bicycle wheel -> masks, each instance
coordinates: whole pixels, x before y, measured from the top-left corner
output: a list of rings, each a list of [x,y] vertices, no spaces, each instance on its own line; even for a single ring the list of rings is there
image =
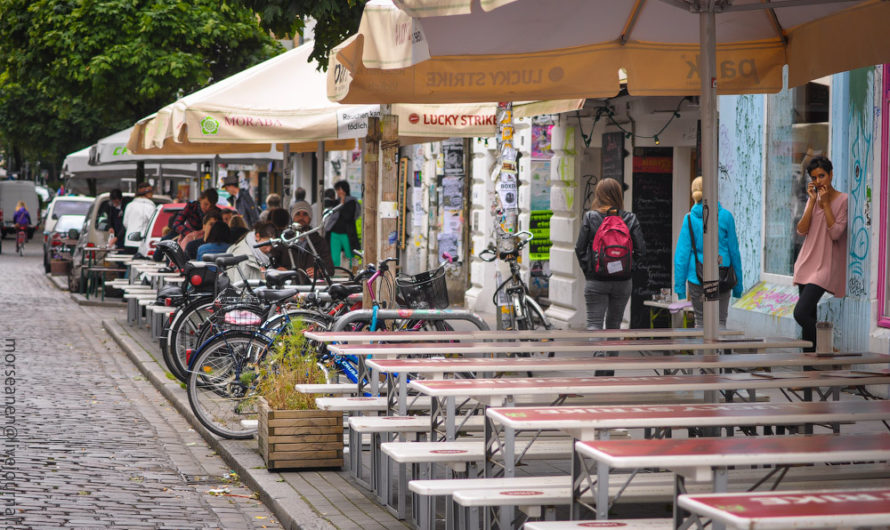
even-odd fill
[[[162,349],[165,362],[170,372],[182,382],[186,382],[187,378],[186,363],[187,351],[196,349],[198,345],[198,333],[202,324],[210,315],[210,309],[215,301],[210,297],[202,297],[184,306],[171,323],[167,334],[166,348]]]
[[[210,431],[225,438],[236,439],[248,439],[257,432],[257,398],[255,394],[258,365],[272,341],[263,335],[238,331],[230,331],[221,334],[203,347],[194,364],[194,368],[188,375],[187,392],[190,405],[198,420]]]
[[[305,330],[312,331],[329,331],[333,321],[329,315],[303,309],[296,309],[275,317],[264,324],[263,328],[265,333],[269,335],[275,335],[280,332],[287,333],[286,328],[290,322],[301,322]],[[338,375],[322,362],[327,351],[325,344],[317,341],[306,339],[303,353],[312,353],[324,368],[327,381],[336,380]]]
[[[553,326],[547,317],[543,313],[543,311],[538,304],[531,300],[530,299],[526,305],[526,319],[528,327],[527,329],[553,329]]]

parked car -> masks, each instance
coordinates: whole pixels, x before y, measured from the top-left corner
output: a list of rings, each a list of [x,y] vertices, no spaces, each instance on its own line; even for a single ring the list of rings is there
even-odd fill
[[[46,215],[44,221],[43,231],[45,236],[54,230],[54,226],[59,218],[64,215],[72,214],[79,215],[86,215],[90,206],[94,201],[94,197],[80,195],[78,196],[59,196],[54,198],[47,209]]]
[[[55,259],[71,260],[73,251],[78,239],[70,238],[72,228],[77,232],[82,227],[86,214],[66,214],[59,217],[53,224],[53,230],[46,234],[44,242],[44,266],[47,273],[51,270],[50,260]]]
[[[102,205],[110,199],[110,193],[104,193],[96,197],[88,211],[81,228],[78,233],[78,240],[72,256],[73,262],[69,278],[69,291],[74,292],[79,291],[80,285],[81,268],[84,261],[84,249],[98,247],[103,248],[107,246],[109,235],[109,221],[103,216],[99,217],[99,212],[103,210]],[[171,202],[170,197],[163,195],[155,195],[151,200],[157,204],[165,204]],[[135,195],[131,193],[123,193],[123,200],[124,211]]]
[[[134,233],[129,236],[130,241],[140,241],[137,253],[143,256],[148,257],[153,256],[156,246],[163,234],[163,228],[167,226],[172,217],[185,208],[186,203],[169,203],[158,205],[145,231],[141,234]]]
[[[33,231],[40,221],[39,199],[33,181],[8,180],[0,182],[0,219],[2,219],[2,228],[0,228],[0,238],[16,232],[13,217],[18,201],[24,201],[31,218],[32,225],[28,232],[28,238],[33,237]]]

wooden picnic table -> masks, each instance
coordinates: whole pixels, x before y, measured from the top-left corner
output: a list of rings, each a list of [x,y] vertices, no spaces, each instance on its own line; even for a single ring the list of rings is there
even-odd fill
[[[365,362],[374,374],[385,374],[387,380],[390,411],[403,415],[408,379],[412,374],[421,375],[426,379],[442,379],[445,374],[464,374],[479,375],[510,372],[522,373],[541,372],[591,372],[597,370],[662,370],[672,373],[682,370],[699,370],[703,372],[714,373],[725,369],[798,367],[811,366],[848,366],[852,364],[879,364],[890,365],[890,355],[873,353],[825,355],[818,355],[814,353],[765,353],[738,355],[696,355],[633,357],[626,356],[606,357],[561,357],[546,358],[539,357],[449,358],[369,359]]]
[[[583,504],[580,496],[589,491],[596,490],[596,511],[598,520],[607,518],[609,472],[611,468],[625,469],[656,468],[671,470],[677,477],[676,496],[682,493],[684,477],[699,481],[711,481],[715,493],[725,492],[727,485],[727,468],[731,466],[784,466],[806,464],[883,461],[890,461],[890,434],[857,433],[853,435],[828,435],[728,438],[661,439],[608,441],[578,441],[574,448],[578,465],[573,466],[573,513],[577,514]]]
[[[679,506],[696,514],[737,529],[770,530],[798,528],[885,527],[890,523],[890,488],[872,488],[868,489],[855,489],[804,491],[781,491],[713,494],[681,495],[678,500]]]
[[[506,341],[529,340],[565,340],[595,338],[690,338],[703,336],[703,330],[699,328],[674,328],[646,329],[571,330],[556,329],[552,330],[518,330],[514,331],[492,330],[444,331],[379,331],[375,332],[363,331],[354,332],[304,331],[304,335],[310,339],[326,343],[338,342],[351,343],[386,342],[418,342],[444,340],[451,341],[470,341],[489,340]],[[722,336],[742,336],[744,331],[723,329],[718,332]]]

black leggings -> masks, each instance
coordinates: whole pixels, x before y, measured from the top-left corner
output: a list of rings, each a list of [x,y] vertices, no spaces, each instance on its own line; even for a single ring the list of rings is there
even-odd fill
[[[807,284],[803,285],[799,285],[799,299],[794,309],[794,317],[796,321],[802,328],[802,339],[813,342],[813,346],[809,348],[804,348],[803,352],[815,352],[817,314],[817,305],[826,290],[819,286],[814,284]]]

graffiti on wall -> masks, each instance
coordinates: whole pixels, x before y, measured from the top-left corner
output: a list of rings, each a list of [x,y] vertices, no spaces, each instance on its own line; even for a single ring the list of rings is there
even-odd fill
[[[720,203],[732,213],[735,219],[743,268],[744,288],[749,289],[760,274],[762,247],[761,225],[763,213],[761,209],[763,182],[763,121],[765,97],[761,95],[720,96],[721,114],[719,133],[719,160],[718,173],[719,185],[718,190]]]
[[[777,317],[792,316],[794,308],[799,298],[798,290],[796,286],[770,284],[766,282],[760,282],[744,294],[738,301],[733,304],[734,308],[758,312]]]
[[[874,115],[868,96],[869,92],[868,88],[873,84],[874,69],[863,69],[850,72],[850,104],[848,114],[850,137],[849,151],[851,172],[848,200],[849,234],[848,296],[867,296],[868,280],[867,273],[869,256],[871,191],[868,185],[871,175],[871,165],[874,124]]]
[[[565,202],[565,209],[571,212],[574,201],[575,171],[575,158],[576,152],[574,148],[575,128],[567,125],[564,129],[565,138],[563,142],[563,148],[560,153],[557,169],[559,179],[564,185],[562,190],[564,194]]]

